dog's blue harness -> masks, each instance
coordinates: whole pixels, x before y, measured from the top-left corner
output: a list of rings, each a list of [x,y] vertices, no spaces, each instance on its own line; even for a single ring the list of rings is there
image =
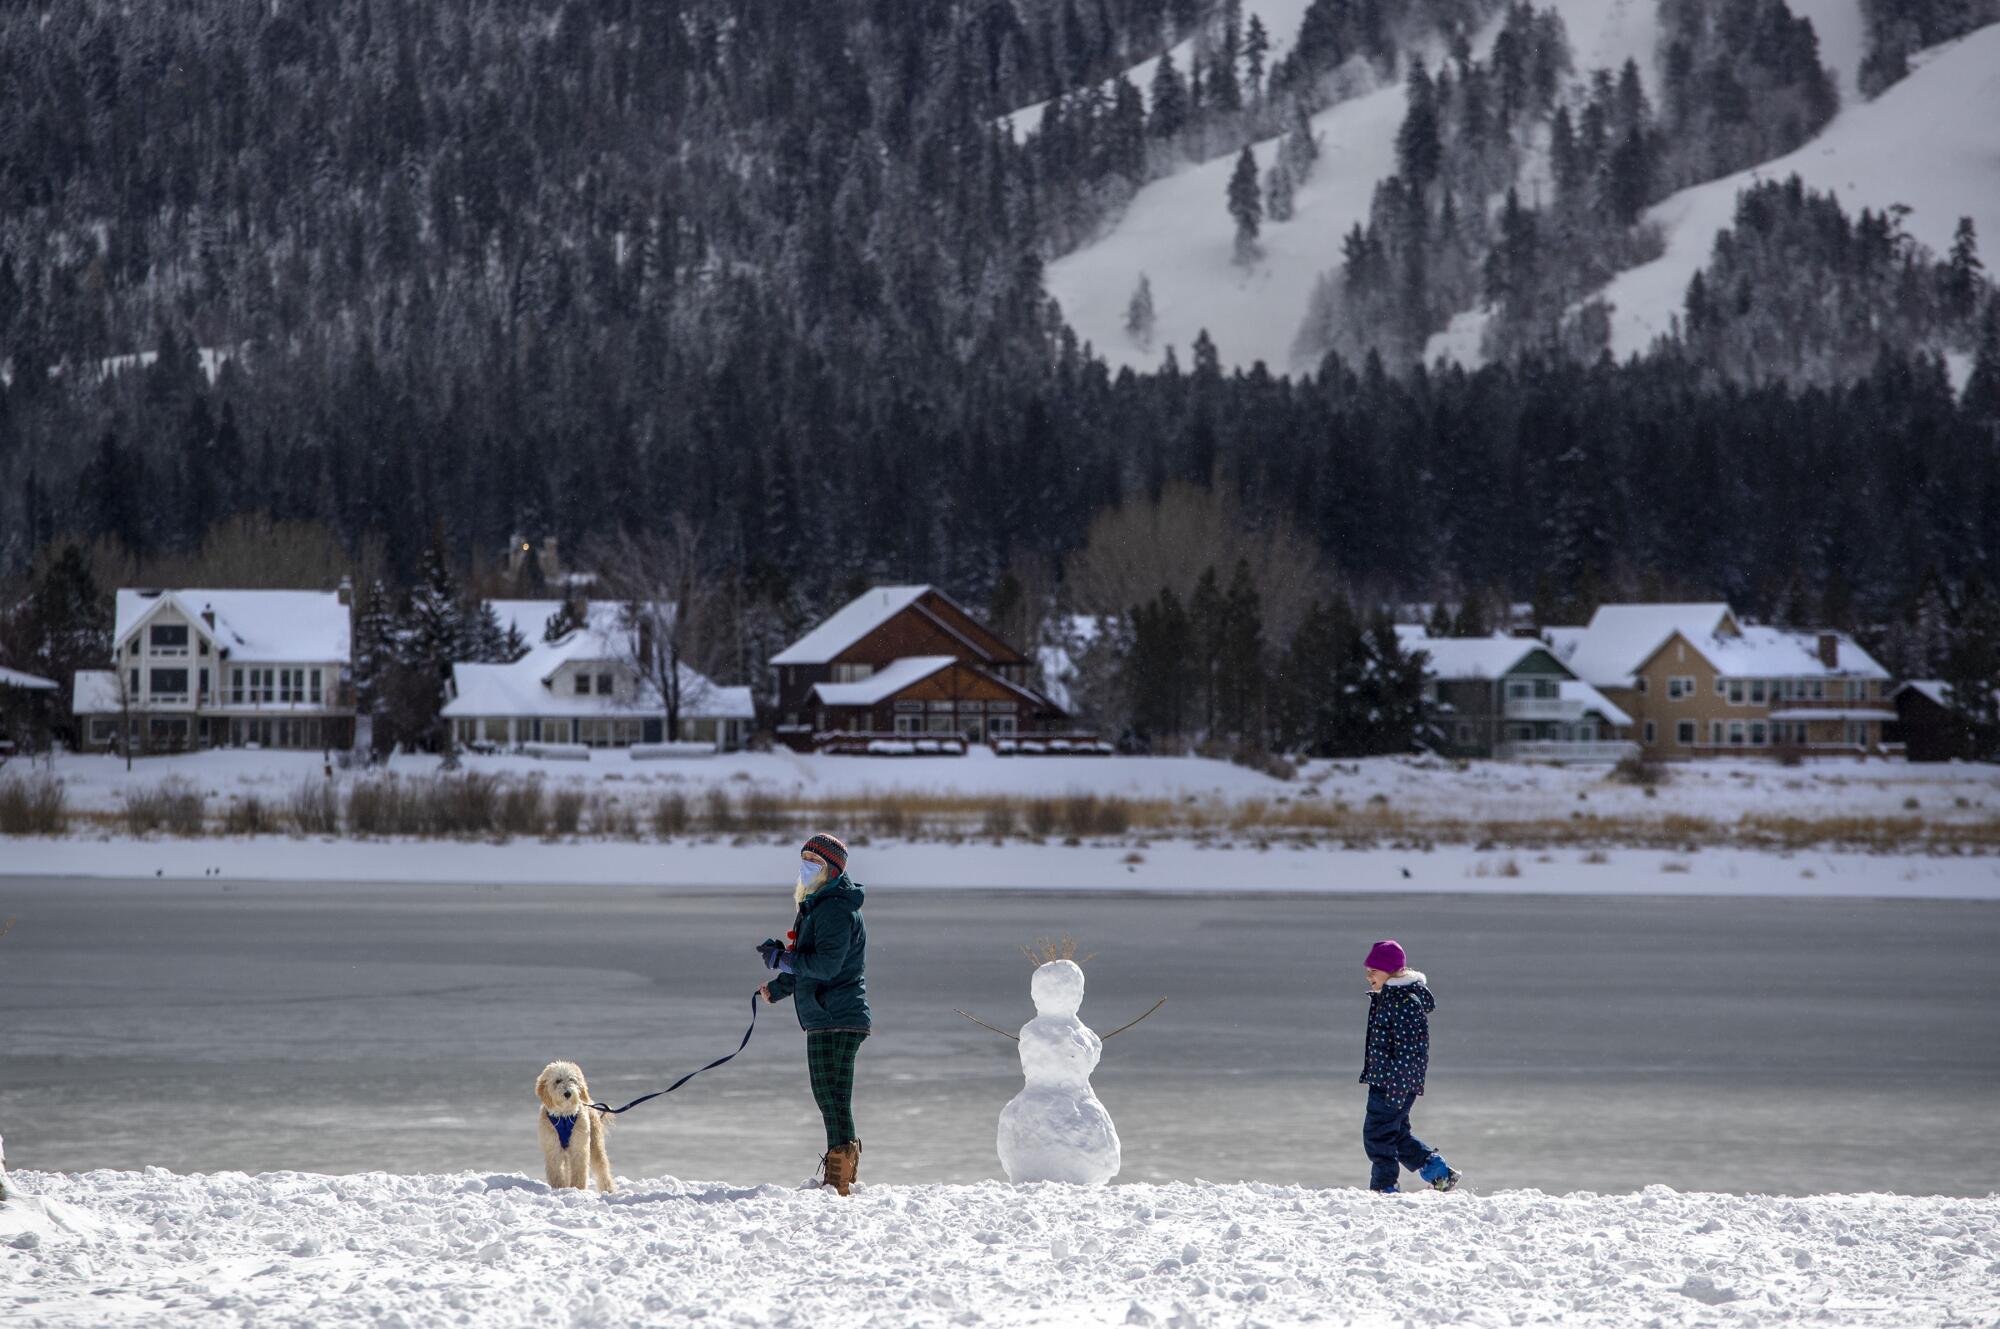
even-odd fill
[[[547,1118],[559,1137],[560,1147],[566,1151],[570,1144],[570,1140],[580,1113],[575,1113],[565,1116],[558,1116],[552,1113],[546,1113]]]

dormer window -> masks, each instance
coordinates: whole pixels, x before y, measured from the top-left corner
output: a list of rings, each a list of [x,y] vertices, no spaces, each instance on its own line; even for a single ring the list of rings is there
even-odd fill
[[[613,675],[607,672],[597,674],[597,694],[608,697],[613,695]]]
[[[832,682],[839,684],[862,682],[873,675],[874,665],[867,663],[841,663],[832,665]]]
[[[579,672],[574,675],[574,689],[575,695],[583,696],[591,694],[592,676],[586,672]]]

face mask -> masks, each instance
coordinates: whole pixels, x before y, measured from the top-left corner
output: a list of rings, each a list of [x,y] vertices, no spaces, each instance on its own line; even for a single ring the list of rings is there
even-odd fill
[[[795,889],[795,903],[801,903],[821,885],[825,879],[826,865],[801,859]]]

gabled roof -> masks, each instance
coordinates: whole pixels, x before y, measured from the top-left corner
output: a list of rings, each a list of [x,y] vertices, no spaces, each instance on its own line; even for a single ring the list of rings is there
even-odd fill
[[[857,596],[804,636],[771,658],[772,665],[809,665],[826,663],[914,603],[932,588],[928,585],[877,586]]]
[[[993,653],[921,603],[922,597],[934,593],[968,619],[978,621],[946,593],[930,584],[876,587],[857,596],[807,634],[772,657],[769,663],[774,666],[827,664],[900,613],[913,608],[943,632],[963,643],[977,660],[992,662]]]
[[[121,709],[117,675],[113,671],[97,670],[77,670],[73,678],[73,692],[72,713],[80,715],[115,713]]]
[[[959,662],[956,656],[920,656],[897,659],[863,680],[849,683],[818,683],[813,689],[823,704],[831,706],[862,706],[873,705]]]
[[[1582,703],[1585,713],[1596,713],[1609,724],[1619,727],[1630,727],[1633,723],[1631,716],[1604,697],[1596,688],[1584,680],[1572,679],[1559,683],[1559,696],[1562,700]]]
[[[1507,673],[1528,656],[1538,651],[1553,654],[1547,644],[1539,639],[1496,634],[1488,637],[1459,638],[1403,637],[1400,643],[1406,651],[1423,651],[1427,656],[1424,673],[1434,678],[1445,679],[1497,678]]]
[[[120,646],[163,606],[171,604],[202,631],[211,634],[218,648],[235,661],[286,663],[350,662],[350,612],[335,592],[182,588],[167,591],[120,587],[115,598],[114,646]],[[201,617],[212,610],[215,626],[210,630]]]
[[[1688,640],[1724,677],[1753,678],[1790,677],[1838,677],[1887,680],[1889,673],[1846,634],[1748,624],[1737,635]],[[1836,658],[1830,667],[1819,656],[1819,639],[1826,634],[1834,637]]]
[[[453,696],[441,710],[447,716],[629,717],[664,714],[664,702],[650,682],[641,679],[637,694],[621,697],[561,692],[551,682],[564,665],[577,662],[618,664],[622,682],[631,683],[635,671],[620,662],[626,651],[619,601],[592,602],[586,609],[586,625],[551,643],[542,639],[548,619],[562,606],[560,600],[498,600],[490,602],[503,627],[514,626],[531,645],[526,655],[512,663],[453,663]],[[748,686],[721,686],[684,664],[678,669],[683,718],[754,719],[754,703]]]
[[[1693,642],[1712,638],[1725,620],[1734,621],[1727,602],[1700,602],[1696,603],[1610,604],[1598,607],[1587,628],[1548,629],[1547,638],[1555,653],[1577,676],[1598,686],[1629,687],[1631,675],[1677,631]]]
[[[37,691],[55,690],[59,685],[53,680],[0,666],[0,687]]]
[[[1899,696],[1905,691],[1914,691],[1925,697],[1939,707],[1948,708],[1952,705],[1953,690],[1950,684],[1942,680],[1932,679],[1914,679],[1903,682],[1894,692]]]

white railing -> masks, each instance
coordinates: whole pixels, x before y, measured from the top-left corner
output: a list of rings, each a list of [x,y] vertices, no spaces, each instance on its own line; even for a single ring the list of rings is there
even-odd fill
[[[1498,745],[1494,753],[1501,760],[1599,762],[1614,763],[1636,753],[1637,745],[1629,741],[1618,740],[1573,741],[1542,740],[1509,742]]]
[[[1584,707],[1581,701],[1558,698],[1510,698],[1505,701],[1504,716],[1511,720],[1575,721],[1583,717]]]

